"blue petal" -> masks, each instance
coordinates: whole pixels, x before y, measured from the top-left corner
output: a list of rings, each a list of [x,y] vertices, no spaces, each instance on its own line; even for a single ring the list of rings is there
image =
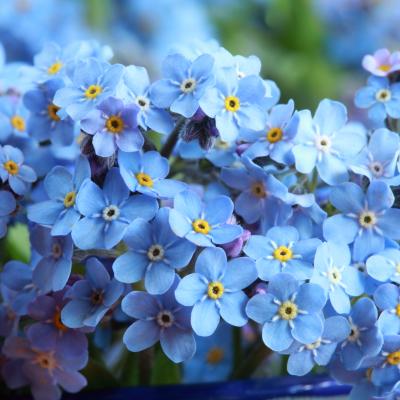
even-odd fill
[[[289,356],[287,367],[288,372],[292,375],[301,376],[305,375],[312,370],[313,366],[314,366],[314,362],[311,351],[307,350],[301,351],[296,351]]]
[[[278,306],[274,302],[275,297],[269,293],[264,294],[257,294],[251,298],[248,302],[246,306],[246,312],[248,317],[260,324],[271,321],[273,317],[277,314]]]
[[[101,262],[93,257],[88,259],[86,263],[86,276],[89,281],[93,286],[94,288],[99,289],[105,289],[107,285],[108,285],[110,281],[110,277],[107,271]]]
[[[122,310],[128,315],[136,319],[146,319],[150,317],[155,317],[158,313],[160,311],[160,307],[157,301],[157,299],[146,292],[140,291],[132,291],[124,297],[121,304]]]
[[[166,292],[172,285],[174,281],[175,277],[175,272],[173,268],[166,264],[162,262],[157,262],[148,267],[145,276],[145,287],[147,291],[151,294],[161,294]]]
[[[229,261],[222,282],[227,289],[234,290],[240,290],[245,288],[251,285],[257,278],[257,270],[253,261],[249,258],[245,257],[240,257]]]
[[[309,313],[313,313],[318,312],[324,307],[327,300],[323,289],[318,285],[310,283],[306,283],[301,285],[298,291],[295,302],[301,310],[307,311]]]
[[[173,362],[178,363],[190,359],[194,354],[196,350],[196,343],[193,335],[191,331],[185,331],[180,329],[176,327],[170,327],[172,328],[162,330],[160,334],[160,340],[161,346],[164,352]]]
[[[154,345],[159,340],[160,334],[160,329],[155,321],[138,320],[128,327],[123,336],[123,341],[129,351],[136,352],[141,351],[150,347]]]
[[[175,292],[175,296],[178,302],[183,305],[188,306],[193,306],[197,302],[201,300],[206,294],[207,290],[207,283],[202,275],[198,273],[193,273],[184,277],[179,283],[177,288]]]
[[[219,299],[220,303],[220,313],[222,318],[231,325],[240,327],[245,325],[248,320],[245,311],[245,307],[248,299],[244,292],[240,291],[235,292],[224,293],[222,297]]]
[[[317,314],[313,315],[298,315],[293,321],[294,327],[292,330],[292,334],[294,338],[300,342],[305,344],[312,343],[321,337],[323,330],[324,325],[321,317]]]
[[[284,351],[288,349],[291,345],[293,341],[288,322],[284,320],[280,319],[275,322],[268,322],[264,324],[262,331],[262,337],[264,342],[271,350],[276,351]]]
[[[209,234],[215,244],[223,244],[231,242],[237,238],[242,235],[243,231],[242,227],[238,225],[225,224],[212,228]]]
[[[196,334],[200,336],[209,336],[213,334],[217,328],[220,320],[220,315],[217,308],[216,301],[207,298],[203,301],[196,303],[193,308],[191,316],[191,324]]]
[[[202,275],[210,281],[218,281],[221,279],[227,268],[227,261],[226,254],[224,250],[220,248],[207,248],[202,251],[196,260],[195,271]]]
[[[149,263],[148,257],[144,254],[130,251],[120,256],[114,261],[113,265],[113,269],[115,278],[121,282],[126,283],[132,283],[140,281],[144,277],[146,269]]]

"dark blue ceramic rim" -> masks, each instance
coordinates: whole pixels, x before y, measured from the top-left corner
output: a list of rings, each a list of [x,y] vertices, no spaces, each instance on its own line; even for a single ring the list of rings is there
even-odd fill
[[[83,392],[73,395],[65,395],[62,400],[184,400],[263,400],[284,397],[299,397],[303,396],[312,397],[328,397],[347,395],[350,391],[350,386],[338,384],[326,376],[311,376],[309,377],[285,377],[265,379],[234,381],[203,384],[178,385],[143,387],[119,388],[101,391]]]

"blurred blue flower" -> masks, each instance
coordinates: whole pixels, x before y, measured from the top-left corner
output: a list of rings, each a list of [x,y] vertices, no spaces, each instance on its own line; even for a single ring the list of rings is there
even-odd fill
[[[228,378],[233,366],[233,354],[232,327],[226,323],[221,323],[213,335],[206,337],[200,337],[196,338],[197,347],[196,352],[192,358],[183,364],[183,382],[188,383],[209,382],[222,381]]]
[[[223,141],[233,141],[239,136],[239,132],[241,128],[251,129],[257,131],[265,128],[266,118],[266,114],[263,109],[262,105],[266,94],[266,90],[262,80],[258,77],[253,75],[238,79],[235,69],[226,69],[218,77],[216,87],[209,87],[201,98],[199,103],[203,111],[210,117],[215,118],[216,122],[216,126]]]
[[[367,259],[366,264],[366,268],[369,275],[376,280],[380,282],[384,282],[391,281],[400,284],[400,250],[393,248],[388,248],[373,255]]]
[[[361,298],[353,305],[348,318],[351,330],[347,338],[341,345],[340,356],[343,362],[344,367],[349,370],[357,370],[361,365],[363,360],[368,357],[372,357],[378,354],[382,347],[383,341],[383,335],[376,325],[378,314],[375,304],[370,298]]]
[[[47,175],[44,181],[44,189],[50,200],[43,201],[28,206],[28,219],[33,222],[40,224],[44,226],[52,227],[51,234],[55,236],[62,236],[70,233],[75,223],[79,220],[80,216],[76,203],[76,197],[84,180],[91,177],[91,173],[89,163],[84,156],[79,156],[75,165],[75,172],[73,176],[65,167],[59,166],[54,167]]]
[[[330,196],[330,200],[333,206],[337,208],[341,213],[328,218],[323,225],[323,231],[325,239],[332,240],[347,244],[354,243],[353,248],[353,255],[356,260],[361,260],[373,253],[378,252],[384,249],[385,241],[385,237],[396,240],[400,238],[400,226],[397,222],[400,217],[400,210],[391,208],[394,202],[394,196],[389,186],[385,183],[381,181],[372,181],[365,195],[359,186],[350,182],[342,184],[332,189]]]
[[[324,320],[324,329],[321,337],[311,344],[306,344],[294,343],[288,351],[290,353],[287,366],[288,372],[292,375],[302,376],[310,372],[315,365],[324,366],[328,364],[332,358],[339,343],[346,339],[350,333],[350,328],[349,324],[345,318],[341,316],[334,316]]]
[[[286,226],[284,227],[274,227],[268,230],[265,236],[256,235],[252,235],[247,242],[244,248],[245,254],[255,260],[259,278],[265,281],[269,281],[273,276],[281,272],[285,272],[291,274],[298,280],[305,280],[310,278],[313,272],[313,261],[316,249],[321,244],[320,240],[316,238],[300,240],[298,231],[293,226]]]
[[[86,261],[85,278],[77,281],[72,286],[65,294],[65,298],[71,300],[62,308],[61,315],[61,322],[69,328],[96,327],[105,314],[110,309],[123,293],[124,285],[113,278],[111,278],[107,270],[102,263],[95,258],[90,258]]]
[[[350,312],[350,303],[349,296],[358,296],[362,294],[364,289],[363,276],[361,272],[354,267],[350,266],[351,260],[350,250],[346,245],[333,242],[325,242],[317,248],[315,257],[314,266],[315,267],[311,282],[320,285],[328,295],[331,304],[335,311],[340,314]]]
[[[221,195],[208,200],[204,204],[194,191],[184,191],[177,194],[174,198],[174,208],[170,210],[169,221],[172,230],[178,237],[184,237],[198,246],[210,247],[216,244],[223,244],[231,242],[242,234],[243,230],[239,225],[228,223],[228,219],[232,216],[233,210],[233,204],[229,197]]]
[[[146,290],[151,294],[161,294],[166,292],[173,284],[175,277],[175,269],[179,269],[187,266],[193,256],[196,246],[187,240],[179,238],[173,234],[169,226],[169,209],[165,208],[161,208],[152,222],[150,223],[141,218],[135,219],[130,225],[123,239],[128,246],[128,251],[117,258],[113,265],[114,274],[117,280],[126,283],[133,283],[143,279]]]
[[[22,152],[18,148],[6,145],[3,147],[0,146],[0,177],[3,183],[8,182],[9,185],[14,192],[19,195],[24,195],[32,182],[36,181],[37,177],[35,171],[30,167],[24,164],[24,157]]]
[[[131,65],[126,68],[123,78],[127,91],[128,100],[133,100],[139,108],[137,119],[139,126],[146,131],[149,128],[155,131],[166,135],[172,131],[174,124],[172,117],[167,111],[154,105],[148,73],[144,67],[140,67]]]
[[[127,153],[120,151],[118,155],[118,161],[122,178],[129,189],[133,192],[139,192],[152,197],[171,198],[181,191],[187,188],[186,184],[177,180],[165,179],[169,172],[169,163],[167,159],[161,156],[159,152],[155,151]]]
[[[292,150],[294,155],[296,168],[300,173],[309,174],[316,167],[319,175],[322,180],[330,185],[335,185],[348,180],[348,174],[346,161],[354,157],[364,147],[366,140],[364,130],[356,125],[345,125],[347,120],[347,112],[345,106],[341,103],[327,99],[323,99],[320,103],[313,118],[308,110],[299,111],[299,121],[298,132],[296,136],[296,144]]]
[[[355,95],[355,105],[360,108],[368,108],[368,117],[374,122],[378,124],[382,124],[387,116],[397,119],[400,118],[400,83],[395,83],[391,84],[388,78],[372,76],[368,80],[368,85],[358,90]]]
[[[123,74],[123,66],[119,64],[110,65],[99,61],[93,58],[78,62],[71,77],[71,83],[57,91],[54,98],[54,104],[62,108],[73,120],[77,121],[83,118],[101,102],[114,94]]]
[[[285,351],[293,344],[295,340],[303,344],[311,344],[318,340],[321,336],[323,332],[323,320],[320,313],[326,302],[326,296],[323,289],[318,285],[310,283],[301,284],[291,275],[284,273],[280,273],[272,277],[268,286],[267,293],[257,294],[249,300],[246,308],[246,312],[249,317],[258,323],[262,325],[262,338],[266,346],[275,351]]]
[[[136,119],[139,108],[134,104],[124,106],[123,101],[113,97],[109,97],[97,106],[97,108],[88,113],[81,122],[81,128],[86,132],[93,135],[93,144],[96,154],[102,157],[108,157],[113,155],[117,149],[127,152],[132,152],[140,150],[144,144],[144,139],[138,128]]]
[[[120,242],[124,235],[128,226],[135,218],[139,217],[149,220],[156,214],[158,207],[156,199],[143,195],[130,196],[129,190],[122,179],[118,169],[113,167],[107,174],[102,189],[89,179],[84,181],[76,197],[76,201],[77,207],[83,218],[76,222],[73,227],[71,232],[73,241],[76,246],[82,249],[88,249],[101,248],[110,249]]]
[[[1,298],[0,307],[0,336],[5,337],[17,335],[18,333],[20,318],[14,310],[13,307],[13,303],[14,299],[17,294],[16,292],[2,284],[0,284],[0,294]]]
[[[254,261],[246,257],[235,258],[228,262],[224,250],[217,248],[207,248],[202,251],[196,261],[195,272],[184,277],[179,284],[176,290],[175,295],[178,302],[186,306],[193,306],[191,317],[191,324],[196,334],[200,336],[211,336],[217,328],[221,317],[229,324],[235,326],[244,326],[248,320],[245,312],[245,308],[248,298],[242,290],[254,282],[258,276]]]
[[[10,214],[14,212],[17,206],[15,198],[11,192],[2,190],[0,192],[0,238],[4,237],[7,232],[7,226],[9,219]]]
[[[64,86],[63,80],[53,79],[46,82],[37,88],[26,92],[23,98],[23,102],[27,109],[31,111],[28,121],[28,129],[29,135],[39,141],[49,140],[57,146],[66,146],[72,144],[74,137],[75,129],[74,124],[71,118],[66,116],[63,119],[59,114],[59,107],[52,102],[56,91]]]
[[[10,96],[2,96],[0,99],[0,144],[1,142],[5,143],[13,136],[17,138],[27,138],[27,124],[28,112],[24,106],[24,104],[18,98]]]
[[[174,295],[175,289],[180,279],[176,276],[174,285],[165,294],[158,296],[153,296],[145,292],[135,291],[128,294],[122,301],[122,310],[128,315],[136,319],[128,328],[124,334],[123,341],[129,350],[135,352],[141,351],[152,346],[160,340],[161,347],[168,358],[177,363],[190,359],[194,354],[196,350],[196,342],[190,324],[190,308],[178,304]]]
[[[214,58],[207,54],[201,55],[192,62],[180,54],[172,54],[167,56],[163,63],[162,68],[164,78],[153,83],[151,90],[151,94],[153,103],[160,108],[169,108],[172,112],[183,115],[184,117],[189,118],[193,116],[199,107],[199,101],[207,88],[213,85],[215,80],[213,72]]]
[[[51,291],[58,291],[64,288],[71,274],[73,249],[73,244],[70,236],[51,236],[51,230],[40,226],[36,226],[32,231],[30,237],[32,249],[39,254],[40,258],[33,272],[33,282],[37,287],[41,289],[42,293],[47,293]]]
[[[386,283],[379,286],[376,290],[374,294],[374,301],[378,308],[382,311],[379,317],[378,321],[378,325],[383,332],[388,335],[396,334],[396,335],[400,333],[400,291],[399,287],[395,285],[390,283]]]

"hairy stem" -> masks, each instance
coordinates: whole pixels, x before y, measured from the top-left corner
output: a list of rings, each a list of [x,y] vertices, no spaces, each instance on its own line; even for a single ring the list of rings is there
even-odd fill
[[[169,158],[178,140],[180,132],[185,122],[185,118],[181,117],[177,122],[175,127],[174,129],[169,136],[166,142],[163,146],[160,152],[163,157],[168,158]]]

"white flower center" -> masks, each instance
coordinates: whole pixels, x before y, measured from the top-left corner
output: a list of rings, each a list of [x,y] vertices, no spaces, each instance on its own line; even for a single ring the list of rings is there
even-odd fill
[[[149,99],[143,96],[137,96],[136,101],[137,105],[144,111],[148,110],[150,106],[150,102]]]
[[[375,95],[377,101],[384,102],[386,102],[390,100],[392,95],[391,96],[391,91],[387,89],[381,89],[377,91]]]
[[[370,211],[365,211],[361,213],[359,217],[359,221],[360,225],[364,228],[370,228],[374,226],[377,222],[377,218],[374,212]]]
[[[120,213],[120,211],[118,207],[114,205],[110,205],[110,206],[105,207],[102,212],[102,217],[103,215],[104,220],[108,221],[112,221],[117,219],[119,217]]]
[[[381,163],[377,161],[375,161],[370,163],[369,168],[372,174],[376,177],[380,177],[383,175],[384,169]]]
[[[174,322],[174,317],[172,313],[169,311],[167,310],[163,310],[159,312],[156,318],[156,320],[159,326],[164,328],[168,328],[172,326]]]
[[[338,284],[341,282],[342,278],[342,274],[338,267],[331,267],[328,271],[327,273],[329,281],[334,284]]]
[[[331,138],[329,136],[323,135],[322,136],[318,135],[315,141],[315,145],[318,150],[324,152],[329,152],[330,149],[332,144]]]
[[[148,250],[147,254],[148,258],[152,261],[159,261],[163,259],[164,255],[164,249],[161,245],[157,244],[153,244]]]
[[[192,78],[188,78],[183,81],[180,86],[181,91],[185,93],[190,93],[194,91],[196,87],[197,83],[195,79]]]

